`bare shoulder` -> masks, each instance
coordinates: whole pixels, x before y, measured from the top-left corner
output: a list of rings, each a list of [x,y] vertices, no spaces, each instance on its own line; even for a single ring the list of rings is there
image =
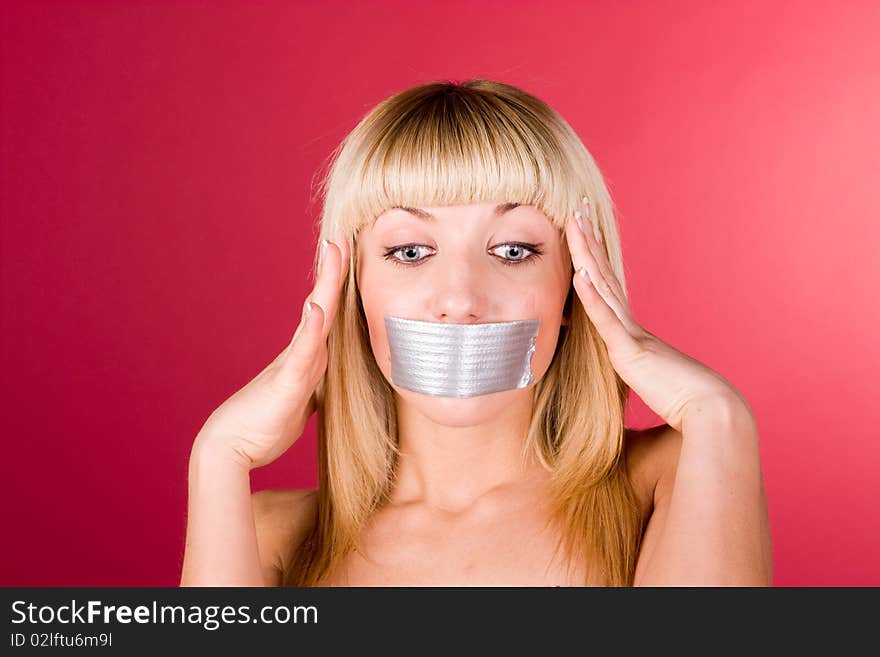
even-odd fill
[[[667,424],[640,430],[627,429],[626,452],[627,469],[643,510],[648,515],[674,478],[682,443],[682,434]]]
[[[286,490],[264,489],[253,493],[251,497],[261,563],[265,580],[268,586],[280,586],[284,558],[294,546],[303,540],[309,531],[314,520],[317,501],[317,489],[290,489]]]

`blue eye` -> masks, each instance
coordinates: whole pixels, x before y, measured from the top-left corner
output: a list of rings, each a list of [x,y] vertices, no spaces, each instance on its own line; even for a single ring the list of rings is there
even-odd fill
[[[412,263],[420,262],[423,258],[415,259],[407,259],[410,258],[417,258],[420,250],[430,248],[420,245],[404,245],[406,246],[393,247],[385,252],[383,257],[395,264],[406,266]],[[401,253],[407,254],[407,258],[402,260],[394,255],[400,252]]]
[[[528,245],[519,243],[504,244],[494,248],[508,249],[507,256],[502,256],[502,263],[511,265],[532,261],[541,253],[535,245],[533,248]]]
[[[499,260],[506,266],[517,266],[523,264],[535,262],[543,253],[539,245],[534,244],[514,242],[500,245],[491,249],[506,248],[510,257],[500,256]],[[410,244],[387,248],[382,257],[396,265],[405,267],[417,265],[428,257],[417,257],[422,249],[430,249],[430,247],[416,244]],[[398,252],[405,254],[403,259],[397,257]],[[530,252],[523,257],[526,251]]]

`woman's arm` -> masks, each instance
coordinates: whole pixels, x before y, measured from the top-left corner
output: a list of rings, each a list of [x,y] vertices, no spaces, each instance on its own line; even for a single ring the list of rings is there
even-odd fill
[[[188,512],[185,551],[180,586],[265,586],[257,538],[250,486],[250,469],[235,452],[217,449],[218,441],[209,441],[201,434],[194,443],[189,462]]]
[[[301,435],[308,420],[317,409],[316,389],[326,370],[329,358],[327,342],[339,303],[341,286],[345,283],[349,257],[348,236],[340,230],[336,242],[324,240],[314,289],[304,305],[299,326],[284,350],[245,386],[234,394],[211,414],[197,436],[191,452],[188,477],[188,520],[180,586],[260,586],[277,582],[279,571],[275,564],[275,538],[264,538],[262,556],[258,542],[256,521],[273,533],[274,517],[267,514],[263,502],[267,496],[251,499],[249,470],[269,464],[285,453]]]
[[[715,412],[709,409],[687,417],[681,433],[668,425],[656,439],[655,447],[659,474],[654,495],[654,510],[644,534],[634,580],[634,586],[770,586],[772,582],[772,557],[770,529],[760,460],[757,430],[752,416],[744,409],[740,413],[732,405]]]
[[[565,228],[574,267],[573,287],[607,348],[608,357],[619,377],[669,426],[666,442],[675,447],[677,465],[667,467],[656,481],[655,508],[647,527],[634,578],[635,584],[769,585],[771,580],[770,533],[759,456],[757,429],[747,401],[733,385],[719,373],[678,350],[643,328],[633,317],[627,295],[610,262],[596,216],[588,231],[583,222],[589,215],[589,199],[584,196],[585,216],[579,210]]]

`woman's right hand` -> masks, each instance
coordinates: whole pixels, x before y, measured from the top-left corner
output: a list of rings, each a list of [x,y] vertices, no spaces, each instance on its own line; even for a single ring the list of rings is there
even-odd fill
[[[228,399],[211,414],[196,439],[193,449],[216,451],[229,456],[248,469],[264,466],[276,460],[300,437],[308,420],[315,410],[315,390],[327,367],[327,338],[336,314],[342,285],[347,275],[349,256],[348,241],[340,233],[334,241],[328,242],[321,257],[314,288],[304,304],[300,323],[287,347],[252,380]],[[306,307],[311,300],[311,313],[306,317]]]

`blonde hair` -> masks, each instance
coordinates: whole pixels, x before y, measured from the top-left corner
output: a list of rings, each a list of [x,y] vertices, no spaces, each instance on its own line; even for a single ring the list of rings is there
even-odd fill
[[[511,85],[480,79],[460,83],[436,82],[410,88],[383,101],[365,116],[331,155],[331,167],[321,182],[320,238],[330,238],[341,228],[349,242],[351,260],[335,320],[328,337],[328,368],[317,389],[319,478],[316,519],[304,542],[292,547],[283,578],[284,585],[318,586],[359,543],[359,536],[371,514],[387,501],[394,481],[398,456],[395,393],[375,363],[355,275],[356,240],[359,229],[390,208],[467,204],[498,200],[533,205],[542,211],[560,231],[586,195],[605,243],[611,267],[626,291],[613,203],[596,163],[570,125],[543,101]],[[551,365],[536,386],[526,445],[551,474],[551,515],[560,528],[557,549],[564,547],[568,565],[582,563],[590,583],[593,573],[608,586],[631,586],[643,526],[633,488],[626,473],[624,412],[628,387],[612,367],[603,341],[570,288],[566,308],[570,308],[570,324],[562,327]]]

